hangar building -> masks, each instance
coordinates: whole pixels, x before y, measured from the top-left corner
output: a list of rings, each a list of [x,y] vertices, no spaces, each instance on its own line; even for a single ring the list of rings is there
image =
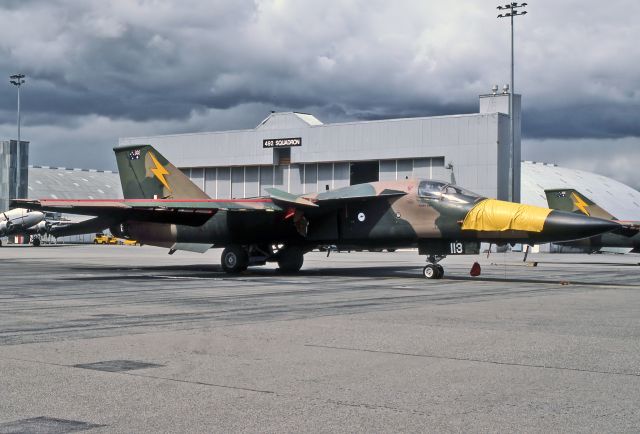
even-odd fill
[[[0,140],[0,212],[8,210],[10,199],[23,198],[27,196],[28,176],[29,146],[29,141],[20,141],[19,147],[17,140]]]
[[[28,199],[122,199],[122,191],[118,172],[88,169],[40,166],[29,166],[28,171],[29,176]]]
[[[28,166],[28,173],[29,181],[27,198],[32,199],[118,199],[122,198],[122,190],[118,172],[87,169],[65,168],[42,166]],[[93,242],[95,234],[85,234],[59,238],[57,242],[86,243]],[[75,222],[87,219],[88,216],[58,215],[57,218],[63,217]]]
[[[181,169],[212,198],[242,198],[264,195],[264,188],[273,186],[292,193],[306,193],[341,187],[364,182],[401,179],[414,177],[452,180],[479,194],[504,199],[508,198],[510,123],[508,113],[509,93],[480,95],[479,113],[470,114],[325,124],[312,115],[292,112],[272,113],[254,129],[142,137],[120,138],[119,145],[150,144]],[[520,95],[514,95],[514,111],[516,117],[514,161],[520,161]],[[514,173],[514,198],[519,201],[520,167],[517,163]]]

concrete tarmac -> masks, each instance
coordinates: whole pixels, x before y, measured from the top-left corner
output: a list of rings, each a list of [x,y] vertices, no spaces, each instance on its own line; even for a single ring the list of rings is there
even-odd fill
[[[35,432],[47,433],[220,432],[640,432],[640,257],[636,255],[563,255],[531,254],[527,265],[518,253],[445,258],[445,279],[425,281],[420,272],[425,260],[415,252],[307,254],[302,272],[296,275],[279,275],[273,265],[256,268],[238,276],[227,276],[219,270],[219,249],[202,255],[179,252],[170,257],[162,248],[124,246],[0,247],[0,433]],[[482,263],[483,275],[472,279],[467,272],[475,259]]]

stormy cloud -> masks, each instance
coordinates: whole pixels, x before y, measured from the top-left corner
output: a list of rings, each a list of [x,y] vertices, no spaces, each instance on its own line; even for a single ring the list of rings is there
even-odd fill
[[[0,2],[0,69],[7,75],[20,71],[28,76],[23,92],[24,138],[32,141],[32,162],[42,164],[113,168],[111,148],[121,136],[253,127],[272,110],[309,111],[325,122],[466,113],[477,111],[477,95],[509,80],[509,22],[496,19],[495,1],[442,2],[358,0],[320,2],[309,0],[190,0],[184,1],[142,0],[33,0]],[[615,0],[608,2],[532,0],[527,8],[529,13],[516,21],[516,91],[523,94],[524,157],[533,152],[537,159],[572,161],[569,154],[555,155],[553,146],[540,158],[538,145],[547,141],[566,143],[568,147],[607,148],[609,152],[634,152],[630,143],[640,144],[640,75],[638,69],[640,31],[635,21],[640,9],[638,2]],[[15,87],[0,85],[0,136],[15,136]],[[622,176],[634,185],[640,185],[640,175]]]

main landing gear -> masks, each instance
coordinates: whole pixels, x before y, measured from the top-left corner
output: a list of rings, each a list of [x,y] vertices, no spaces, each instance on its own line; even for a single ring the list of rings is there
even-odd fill
[[[298,272],[301,268],[303,264],[304,258],[304,252],[302,248],[293,246],[291,247],[286,247],[279,251],[275,256],[279,267],[279,271],[283,273],[294,273]]]
[[[253,246],[229,245],[223,251],[221,257],[221,262],[222,268],[226,273],[235,274],[245,271],[249,266],[258,265],[263,265],[267,262],[277,262],[279,267],[279,271],[283,273],[294,273],[299,271],[303,265],[305,252],[303,248],[298,246],[284,246],[280,245],[266,246],[251,245]]]
[[[444,275],[444,270],[442,266],[437,263],[447,256],[441,255],[443,256],[430,255],[427,259],[428,263],[423,269],[423,276],[428,279],[441,279]]]
[[[239,273],[246,270],[249,264],[249,260],[248,251],[241,246],[233,245],[225,248],[221,256],[221,264],[223,269],[226,273],[233,274]]]

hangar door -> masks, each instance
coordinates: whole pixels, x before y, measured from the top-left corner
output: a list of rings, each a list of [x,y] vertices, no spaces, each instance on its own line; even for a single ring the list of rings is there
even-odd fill
[[[375,182],[379,180],[379,161],[374,161],[350,162],[350,185],[352,185],[370,182]]]

